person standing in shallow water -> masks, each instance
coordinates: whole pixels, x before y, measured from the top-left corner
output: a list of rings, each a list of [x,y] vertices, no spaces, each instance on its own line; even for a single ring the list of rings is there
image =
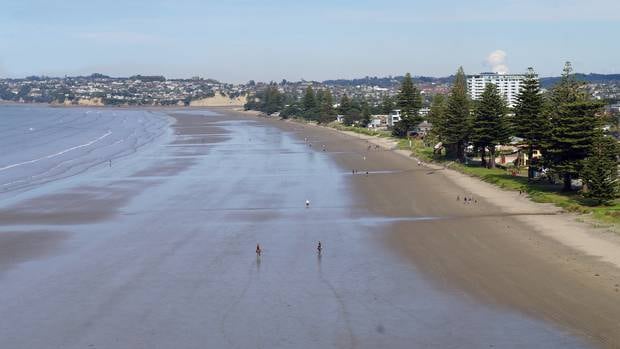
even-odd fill
[[[256,253],[258,257],[262,255],[261,254],[262,251],[259,244],[257,242],[256,249]]]

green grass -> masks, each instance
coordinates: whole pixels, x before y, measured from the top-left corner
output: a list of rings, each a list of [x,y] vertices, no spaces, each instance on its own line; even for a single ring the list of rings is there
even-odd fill
[[[443,164],[462,173],[479,178],[484,181],[495,185],[506,190],[523,191],[535,202],[546,203],[551,203],[567,211],[590,215],[597,221],[610,224],[620,224],[620,201],[616,200],[609,205],[596,206],[590,201],[584,198],[577,192],[562,192],[560,184],[551,184],[545,181],[527,182],[527,172],[523,171],[514,176],[502,168],[488,169],[475,164],[466,165],[448,161],[437,155],[433,154],[433,148],[425,146],[420,140],[413,140],[411,149],[409,145],[409,140],[399,140],[399,148],[411,150],[413,155],[427,162],[434,162]]]
[[[333,122],[326,125],[327,126],[338,130],[345,131],[349,131],[370,136],[383,137],[391,137],[391,132],[383,130],[374,130],[363,127],[350,126],[346,126],[337,122]]]

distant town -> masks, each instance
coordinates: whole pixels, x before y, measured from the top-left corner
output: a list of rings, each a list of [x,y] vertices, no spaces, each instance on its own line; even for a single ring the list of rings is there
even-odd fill
[[[353,99],[362,99],[373,105],[378,105],[385,96],[392,97],[397,94],[403,77],[368,77],[357,79],[345,79],[320,81],[304,81],[256,82],[252,80],[242,84],[232,84],[199,77],[188,79],[168,79],[163,76],[149,76],[137,75],[129,77],[112,77],[100,74],[93,74],[88,76],[60,77],[32,76],[20,79],[0,78],[0,100],[21,103],[46,103],[64,105],[97,105],[142,106],[201,106],[200,101],[212,98],[223,98],[234,100],[236,104],[243,105],[247,97],[252,96],[269,86],[276,85],[279,91],[284,94],[301,97],[309,85],[316,90],[325,90],[330,92],[336,102],[345,95]],[[576,74],[576,78],[586,82],[586,87],[594,98],[604,101],[609,112],[620,113],[620,75],[586,74]],[[438,78],[432,77],[414,76],[414,82],[421,93],[424,107],[429,107],[433,96],[439,94],[448,94],[454,76]],[[469,76],[470,81],[499,77],[504,80],[513,77],[516,84],[521,79],[519,74],[502,75],[498,74],[481,73]],[[541,77],[540,82],[542,89],[550,88],[558,81],[558,77]],[[506,95],[509,104],[513,104],[513,99],[518,91],[518,87]],[[474,100],[481,91],[471,89],[476,85],[470,85],[470,95]]]

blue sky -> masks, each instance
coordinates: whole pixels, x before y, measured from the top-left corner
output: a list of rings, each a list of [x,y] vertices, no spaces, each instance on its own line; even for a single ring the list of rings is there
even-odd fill
[[[570,60],[578,72],[620,73],[620,0],[468,0],[383,0],[317,0],[311,1],[187,0],[0,0],[0,77],[21,77],[34,74],[59,75],[89,74],[95,72],[121,76],[136,74],[163,74],[169,77],[187,77],[198,75],[233,82],[243,82],[249,80],[315,80],[404,74],[442,76],[449,75],[462,65],[468,73],[501,69],[519,73],[531,65],[542,75],[558,75],[565,60]]]

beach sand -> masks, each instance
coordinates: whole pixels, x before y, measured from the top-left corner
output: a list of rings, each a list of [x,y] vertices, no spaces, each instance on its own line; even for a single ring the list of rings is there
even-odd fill
[[[456,287],[484,302],[510,308],[566,327],[603,347],[620,348],[620,243],[617,235],[603,228],[595,228],[588,224],[577,222],[575,216],[564,213],[554,205],[534,203],[514,192],[505,191],[471,177],[433,165],[418,166],[417,161],[409,157],[408,152],[393,150],[394,144],[387,140],[310,125],[268,119],[264,121],[313,140],[317,147],[325,144],[329,152],[345,168],[358,170],[358,174],[351,177],[359,204],[377,215],[397,217],[440,217],[436,220],[404,221],[393,223],[381,239],[441,286],[448,288]],[[472,196],[478,203],[463,204],[463,196]],[[380,150],[375,149],[374,144],[380,145]]]

